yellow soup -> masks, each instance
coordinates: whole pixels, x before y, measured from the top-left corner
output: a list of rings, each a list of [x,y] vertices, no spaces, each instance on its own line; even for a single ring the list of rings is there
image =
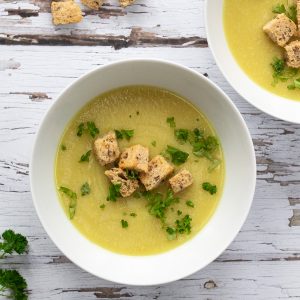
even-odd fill
[[[253,81],[269,91],[283,97],[295,100],[300,100],[300,89],[289,90],[287,87],[292,82],[279,82],[275,85],[273,84],[273,72],[271,64],[275,56],[282,58],[284,53],[283,49],[278,46],[273,42],[269,38],[262,30],[263,26],[276,15],[272,12],[273,7],[281,1],[275,0],[224,0],[224,24],[226,36],[230,48],[235,58],[241,67]],[[296,77],[300,77],[300,71]],[[281,2],[286,3],[286,1]]]
[[[67,127],[62,137],[57,153],[55,173],[57,187],[67,187],[77,194],[77,202],[75,214],[71,221],[76,228],[88,239],[105,248],[115,252],[130,255],[147,255],[159,253],[172,249],[185,242],[202,229],[214,212],[221,196],[224,182],[224,163],[221,147],[219,144],[213,154],[214,160],[218,159],[221,163],[216,166],[212,161],[204,157],[196,157],[192,152],[192,145],[188,142],[182,143],[175,138],[174,129],[165,119],[173,116],[177,128],[190,129],[199,128],[204,132],[204,136],[215,136],[215,132],[203,114],[188,102],[177,95],[162,89],[144,86],[131,86],[114,90],[98,96],[82,108]],[[85,123],[92,120],[100,131],[98,137],[111,130],[134,129],[134,135],[129,141],[126,139],[118,140],[120,149],[136,144],[140,144],[149,148],[150,158],[165,151],[167,144],[189,153],[189,157],[185,163],[179,166],[175,166],[175,172],[184,167],[191,172],[194,179],[193,184],[185,190],[175,195],[180,198],[179,203],[175,203],[166,210],[165,225],[159,219],[149,213],[149,199],[141,192],[127,198],[118,198],[116,202],[106,200],[109,192],[110,183],[104,172],[106,168],[99,165],[92,152],[88,162],[79,162],[81,155],[92,149],[93,139],[85,129],[81,137],[77,136],[78,127],[80,123]],[[166,231],[168,227],[175,228],[176,219],[180,221],[187,215],[191,216],[191,232],[169,236]],[[59,192],[62,205],[69,216],[70,197],[64,193]],[[217,193],[212,195],[201,187],[204,181],[217,186]],[[81,196],[81,186],[87,182],[91,190],[88,195]],[[165,195],[168,188],[167,180],[154,193],[159,191]],[[187,205],[186,201],[191,201],[194,207]],[[129,226],[122,226],[121,220]]]

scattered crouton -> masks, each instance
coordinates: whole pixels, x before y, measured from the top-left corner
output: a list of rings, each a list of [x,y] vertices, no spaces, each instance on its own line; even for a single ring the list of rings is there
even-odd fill
[[[110,131],[105,135],[101,138],[96,139],[94,143],[94,152],[97,159],[102,166],[106,165],[115,161],[119,158],[120,152],[115,132],[114,131]]]
[[[110,180],[114,185],[118,184],[122,185],[120,187],[120,193],[122,197],[127,197],[134,193],[139,186],[138,181],[139,180],[133,179],[129,179],[125,171],[119,168],[112,168],[112,169],[105,171],[105,174]]]
[[[141,173],[140,175],[140,179],[147,191],[151,190],[157,187],[168,175],[172,173],[174,169],[173,166],[168,163],[165,159],[165,158],[160,155],[157,155],[149,162],[148,167],[148,172],[146,173]]]
[[[297,31],[297,27],[295,23],[291,20],[284,14],[279,14],[272,20],[266,24],[263,28],[264,32],[268,34],[268,35],[271,39],[272,40],[280,46],[283,47],[287,44],[290,39],[295,35]]]
[[[171,178],[169,180],[170,185],[174,193],[176,193],[180,192],[191,185],[193,182],[193,178],[191,174],[188,170],[184,169],[181,170],[181,171]]]
[[[82,19],[82,12],[79,6],[72,0],[67,0],[69,1],[58,2],[54,2],[54,0],[51,4],[51,11],[53,19],[53,23],[56,25],[62,24],[77,23],[81,21]]]
[[[83,4],[88,7],[92,9],[97,10],[103,5],[104,1],[102,0],[81,0],[82,4]]]
[[[135,170],[139,172],[148,172],[149,151],[148,148],[144,147],[140,145],[135,145],[133,146],[125,149],[122,153],[120,157],[119,166],[120,168],[125,169]]]
[[[119,1],[121,5],[121,6],[126,7],[132,4],[135,0],[119,0]]]
[[[285,45],[286,55],[286,61],[288,66],[294,68],[300,68],[300,41],[294,41],[292,42],[286,46]]]

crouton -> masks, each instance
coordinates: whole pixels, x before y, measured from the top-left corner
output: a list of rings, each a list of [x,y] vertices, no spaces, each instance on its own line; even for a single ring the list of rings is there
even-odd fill
[[[96,157],[99,163],[103,166],[107,164],[111,163],[115,161],[119,158],[120,152],[115,132],[114,131],[110,131],[105,135],[101,138],[96,139],[94,143],[94,150],[93,148]]]
[[[121,5],[121,6],[126,7],[132,4],[135,0],[119,0],[119,1]]]
[[[122,197],[127,197],[134,193],[139,186],[138,181],[139,180],[133,179],[129,179],[125,171],[119,168],[113,168],[104,172],[106,176],[107,176],[114,185],[118,184],[122,185],[120,187],[120,193]]]
[[[81,0],[81,3],[88,7],[92,9],[97,10],[102,6],[104,1],[102,0]]]
[[[286,46],[285,45],[286,55],[285,53],[286,58],[286,62],[289,67],[296,68],[300,68],[300,41],[294,41],[292,42]]]
[[[193,183],[193,178],[191,174],[188,170],[184,169],[181,170],[181,171],[171,178],[169,180],[170,185],[174,193],[176,193],[180,192],[189,186]]]
[[[56,25],[62,24],[77,23],[81,21],[82,19],[82,12],[79,6],[72,0],[67,0],[69,1],[58,2],[52,1],[51,6],[51,11],[53,19],[53,23]]]
[[[263,28],[264,32],[267,33],[270,38],[281,47],[284,47],[291,38],[293,36],[294,36],[297,31],[297,27],[295,23],[291,20],[284,14],[279,14],[272,20],[266,24]]]
[[[120,168],[125,169],[135,170],[139,172],[148,172],[149,151],[148,148],[144,147],[140,145],[135,145],[133,146],[125,149],[122,153],[120,157],[119,166]]]
[[[157,187],[168,175],[172,173],[174,169],[173,166],[168,163],[165,159],[165,158],[160,155],[157,155],[149,162],[148,167],[148,172],[146,173],[141,173],[140,175],[140,179],[147,191],[151,190]]]

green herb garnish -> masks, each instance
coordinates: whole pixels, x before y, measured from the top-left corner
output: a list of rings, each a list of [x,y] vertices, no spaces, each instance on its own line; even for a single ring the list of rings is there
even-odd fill
[[[298,21],[297,20],[297,9],[296,5],[292,5],[287,8],[286,7],[284,4],[277,4],[277,5],[273,7],[272,12],[277,14],[281,14],[283,13],[294,22]]]
[[[77,203],[77,194],[70,189],[66,187],[61,186],[59,189],[59,191],[63,192],[64,194],[70,198],[69,209],[69,215],[70,219],[73,219],[74,215],[75,215]]]
[[[62,151],[66,151],[67,149],[67,147],[63,144],[61,144],[61,147],[60,147]]]
[[[127,228],[128,226],[128,222],[127,221],[122,219],[121,222],[122,229],[123,228]]]
[[[7,230],[3,232],[2,237],[0,235],[0,259],[4,258],[6,254],[11,254],[14,252],[21,254],[25,252],[28,244],[26,237],[18,233],[16,233],[12,230]]]
[[[176,239],[177,235],[177,233],[176,229],[175,229],[171,227],[167,227],[166,230],[168,238],[168,240],[172,240]]]
[[[174,132],[176,138],[179,142],[183,144],[184,143],[188,140],[189,134],[189,130],[185,129],[175,129]]]
[[[0,296],[6,297],[10,299],[19,300],[27,300],[28,296],[26,291],[27,285],[26,280],[22,277],[18,271],[14,270],[10,270],[0,269]]]
[[[151,144],[153,147],[156,147],[157,144],[156,141],[152,141]]]
[[[97,134],[99,134],[100,131],[99,130],[96,126],[94,122],[87,122],[87,129],[90,135],[94,138],[95,138]]]
[[[177,214],[178,216],[182,215],[182,211],[181,210],[177,210]]]
[[[77,131],[77,136],[80,137],[82,136],[85,128],[84,127],[84,123],[80,123],[78,126]]]
[[[89,159],[92,151],[90,150],[88,151],[84,154],[82,155],[79,161],[80,162],[89,162]]]
[[[188,215],[184,215],[186,216],[179,220],[176,220],[175,225],[176,223],[176,229],[178,233],[183,234],[185,233],[188,234],[191,232],[191,222],[192,220],[190,216]]]
[[[189,156],[189,154],[178,149],[174,147],[168,145],[166,151],[166,153],[170,155],[171,159],[172,162],[176,165],[180,165],[184,163],[185,163]]]
[[[134,180],[138,179],[139,175],[139,172],[138,172],[134,170],[132,170],[126,169],[125,171],[128,178],[132,180]]]
[[[134,130],[127,130],[121,129],[123,130],[115,130],[117,139],[121,139],[121,140],[125,138],[125,139],[129,141],[134,135]]]
[[[166,121],[170,126],[171,128],[175,128],[176,126],[175,120],[174,117],[168,117],[166,120]]]
[[[297,88],[298,89],[300,89],[300,78],[296,79],[294,79],[292,84],[288,85],[287,87],[288,89],[293,90]]]
[[[217,186],[212,184],[208,182],[204,182],[202,185],[203,190],[207,191],[212,195],[216,193],[217,191]]]
[[[217,139],[213,136],[209,136],[206,138],[201,138],[196,142],[193,143],[193,154],[198,157],[205,157],[210,160],[212,161],[213,159],[213,152],[218,148],[219,144]]]
[[[90,185],[89,186],[88,182],[85,182],[81,187],[81,196],[85,196],[89,194],[90,194],[91,190]]]
[[[190,207],[194,208],[194,204],[191,200],[187,200],[189,201],[186,201],[186,205]]]
[[[112,184],[111,186],[110,184],[109,191],[109,195],[107,197],[107,201],[111,201],[115,202],[117,199],[117,198],[121,196],[120,192],[121,184]]]
[[[101,204],[100,207],[102,209],[106,208],[105,207],[105,204]]]
[[[132,217],[136,217],[138,215],[135,213],[130,213],[131,218]]]

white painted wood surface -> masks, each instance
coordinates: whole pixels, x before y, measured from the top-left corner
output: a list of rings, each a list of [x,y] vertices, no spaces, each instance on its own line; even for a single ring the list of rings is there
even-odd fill
[[[7,228],[12,228],[28,236],[30,241],[29,255],[15,256],[0,262],[0,268],[17,268],[26,278],[29,285],[30,299],[144,299],[214,299],[299,299],[300,293],[300,126],[277,120],[258,111],[243,100],[227,83],[216,66],[206,42],[203,21],[203,0],[182,1],[176,0],[141,0],[124,12],[114,5],[106,5],[99,14],[86,11],[87,16],[82,24],[67,26],[67,29],[53,27],[50,22],[49,1],[37,0],[24,0],[18,1],[0,0],[0,233]],[[28,167],[34,135],[43,116],[62,88],[90,69],[109,62],[130,57],[151,57],[167,59],[183,64],[204,74],[219,85],[233,100],[242,113],[250,129],[256,149],[258,172],[257,187],[253,206],[247,221],[236,239],[218,259],[203,270],[187,278],[167,285],[151,287],[133,287],[114,284],[97,278],[83,271],[67,260],[53,244],[46,234],[37,218],[32,204],[29,184]]]

